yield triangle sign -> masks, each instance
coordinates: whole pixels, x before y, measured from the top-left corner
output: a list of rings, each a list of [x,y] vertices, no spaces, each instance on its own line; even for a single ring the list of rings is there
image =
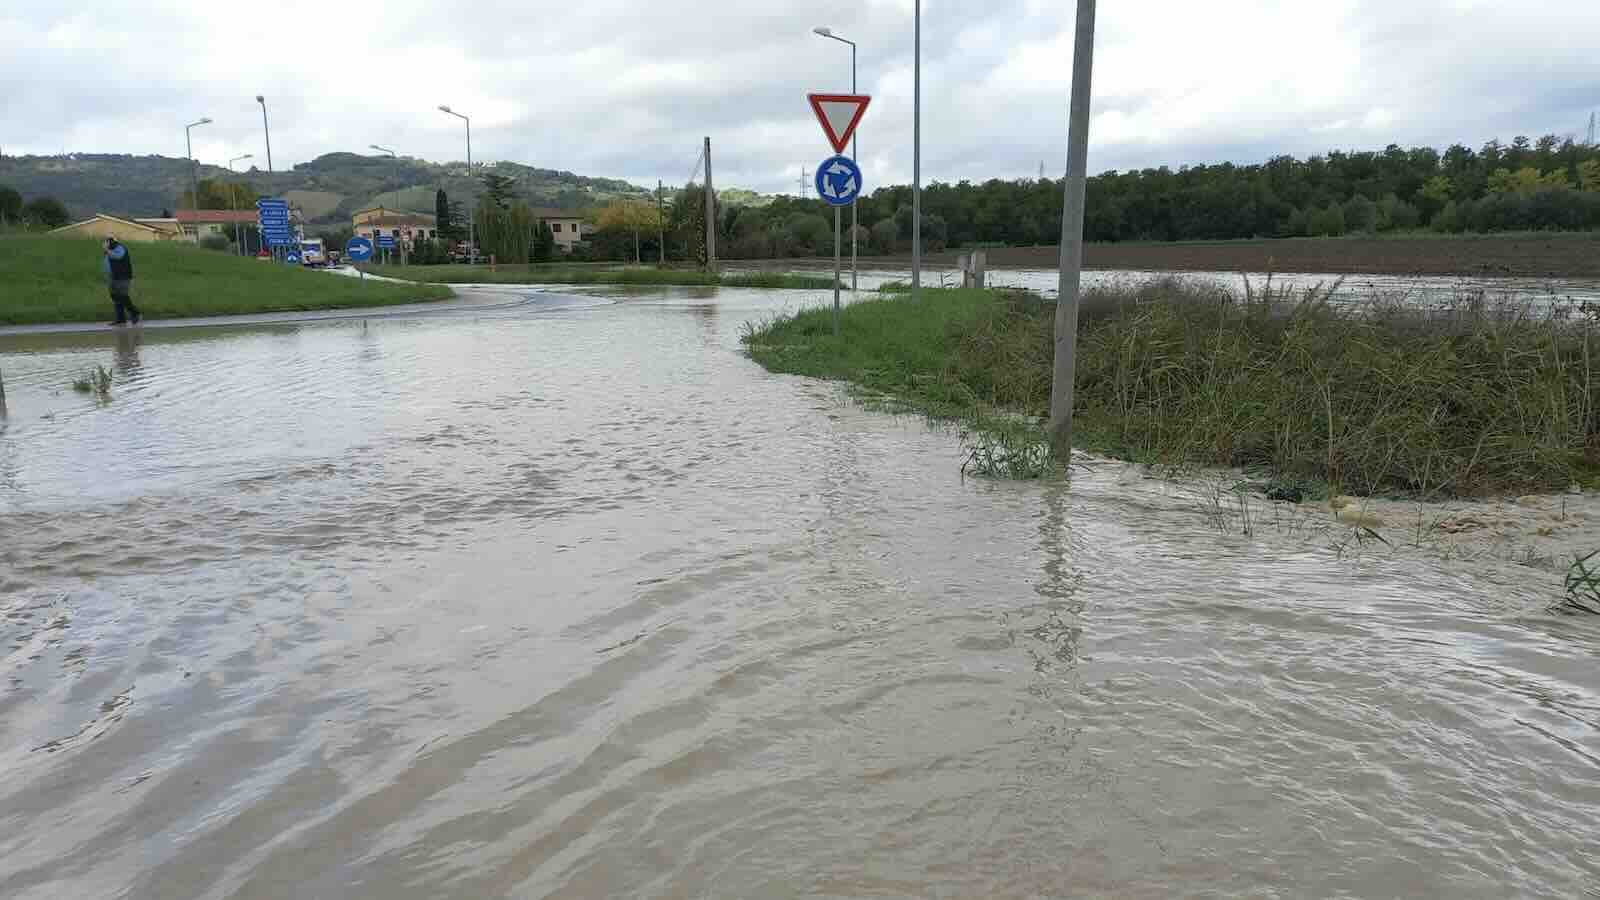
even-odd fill
[[[836,153],[843,154],[871,99],[869,95],[823,94],[808,94],[811,106],[824,131],[826,136]]]

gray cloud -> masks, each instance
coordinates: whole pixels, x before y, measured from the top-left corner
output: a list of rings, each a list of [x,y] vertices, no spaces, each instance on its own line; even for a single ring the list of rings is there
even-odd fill
[[[248,152],[265,162],[255,93],[268,94],[277,167],[378,142],[414,156],[440,160],[463,157],[461,123],[434,109],[442,101],[473,115],[474,155],[652,183],[681,183],[695,160],[702,134],[714,137],[719,183],[768,191],[793,190],[798,171],[829,153],[803,99],[806,91],[848,88],[849,49],[809,33],[823,23],[860,42],[860,88],[876,97],[861,132],[861,154],[870,184],[903,183],[911,178],[911,1],[899,0],[803,4],[598,0],[579,5],[481,0],[469,8],[437,0],[389,0],[376,12],[352,13],[333,3],[285,0],[266,9],[179,0],[104,0],[92,5],[10,0],[0,10],[0,144],[7,153],[75,151],[183,154],[183,124],[206,114],[217,121],[195,132],[197,156],[210,163]],[[1514,6],[1473,0],[1333,0],[1313,6],[1253,0],[1101,4],[1091,167],[1099,170],[1380,147],[1389,142],[1438,145],[1580,131],[1600,98],[1600,81],[1585,40],[1600,32],[1600,7],[1591,3],[1533,0]],[[1059,172],[1063,163],[1073,4],[1040,0],[927,0],[923,35],[923,173],[925,180],[983,179]]]

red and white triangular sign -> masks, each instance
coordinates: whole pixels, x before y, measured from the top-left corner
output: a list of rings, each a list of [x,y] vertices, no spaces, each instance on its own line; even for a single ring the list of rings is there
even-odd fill
[[[821,94],[808,94],[809,100],[814,112],[836,153],[843,154],[871,99],[869,95]]]

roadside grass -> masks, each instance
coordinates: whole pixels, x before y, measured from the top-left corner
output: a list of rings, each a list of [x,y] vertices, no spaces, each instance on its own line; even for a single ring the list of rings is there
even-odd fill
[[[1349,493],[1443,498],[1563,489],[1574,482],[1594,483],[1600,468],[1600,396],[1595,375],[1596,327],[1581,310],[1561,305],[1541,311],[1465,297],[1442,308],[1420,309],[1385,300],[1329,305],[1330,291],[1252,290],[1246,298],[1203,283],[1161,279],[1135,286],[1088,291],[1080,308],[1074,437],[1077,447],[1124,459],[1175,466],[1222,466],[1256,473],[1274,488],[1318,495]],[[743,339],[752,358],[771,370],[848,381],[904,399],[931,415],[968,422],[982,432],[998,421],[1041,437],[1051,391],[1054,303],[1025,292],[927,289],[918,304],[896,293],[850,305],[841,316],[841,337],[832,337],[829,310],[811,309],[749,327]]]
[[[133,299],[146,319],[151,319],[383,306],[449,298],[449,288],[425,285],[405,285],[362,280],[216,252],[185,244],[143,243],[129,245],[134,261]],[[64,239],[37,235],[0,236],[0,325],[109,321],[114,314],[103,273],[101,244],[95,240]]]
[[[363,265],[362,270],[380,276],[421,282],[475,284],[533,284],[701,286],[789,289],[831,289],[834,283],[830,277],[771,272],[711,273],[696,269],[665,269],[643,266],[588,267],[525,265],[496,265],[492,270],[487,266],[447,265],[429,266]]]

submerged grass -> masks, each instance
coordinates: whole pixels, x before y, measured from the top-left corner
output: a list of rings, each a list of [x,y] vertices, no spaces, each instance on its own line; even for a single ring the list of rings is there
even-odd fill
[[[92,394],[101,400],[110,400],[110,390],[112,382],[112,373],[102,366],[96,366],[95,368],[73,382],[71,387],[79,393]]]
[[[1592,482],[1600,465],[1600,405],[1594,373],[1595,327],[1582,309],[1498,306],[1475,296],[1431,310],[1378,299],[1356,304],[1330,304],[1330,291],[1250,290],[1244,298],[1210,286],[1166,278],[1137,286],[1089,291],[1081,306],[1074,433],[1079,447],[1141,462],[1238,467],[1262,472],[1275,484],[1330,487],[1336,492],[1444,497],[1561,489],[1576,481]],[[927,289],[920,304],[894,295],[848,306],[834,339],[827,310],[808,310],[751,328],[744,338],[751,357],[771,370],[847,380],[905,398],[931,414],[978,422],[1006,417],[1036,422],[1047,414],[1051,387],[1054,303],[1025,292]]]
[[[431,285],[409,285],[360,280],[173,243],[142,243],[130,245],[136,267],[132,296],[146,319],[379,306],[449,298],[450,289]],[[31,235],[0,236],[0,324],[17,325],[41,323],[109,321],[113,312],[102,270],[103,251],[98,241]]]
[[[367,265],[360,267],[369,273],[386,277],[425,282],[475,284],[593,284],[683,286],[713,286],[761,288],[830,289],[834,285],[831,277],[775,272],[713,273],[695,269],[665,269],[637,266],[615,267],[591,267],[520,265],[475,266],[457,265],[423,266]]]

